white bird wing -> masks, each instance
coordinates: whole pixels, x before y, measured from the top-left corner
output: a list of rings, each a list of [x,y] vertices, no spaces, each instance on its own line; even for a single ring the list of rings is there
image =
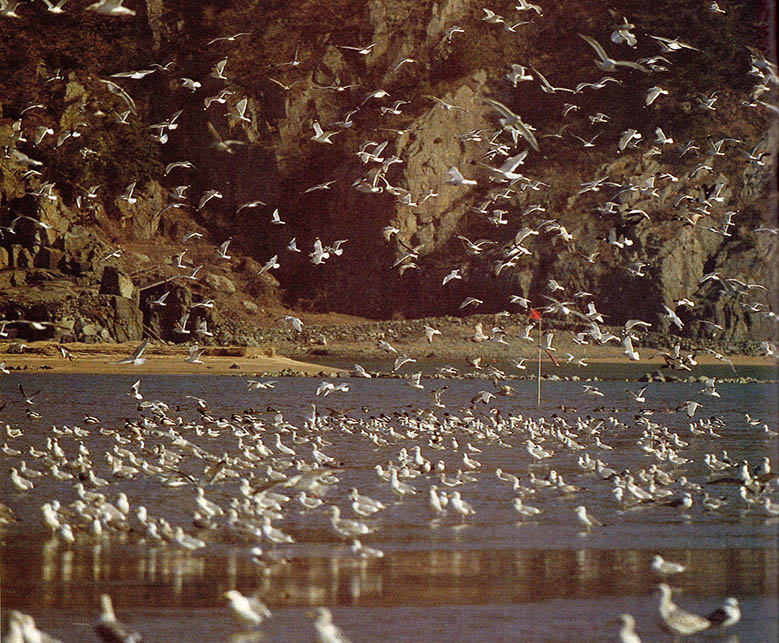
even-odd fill
[[[501,167],[498,170],[498,172],[503,173],[512,173],[519,165],[523,164],[524,160],[527,155],[527,150],[520,153],[505,160]]]
[[[596,54],[600,57],[602,61],[607,62],[614,62],[608,56],[603,48],[598,41],[591,37],[580,33],[579,36],[583,39],[595,50]]]
[[[456,166],[451,166],[447,171],[449,178],[449,183],[457,184],[461,184],[463,182],[464,178]]]

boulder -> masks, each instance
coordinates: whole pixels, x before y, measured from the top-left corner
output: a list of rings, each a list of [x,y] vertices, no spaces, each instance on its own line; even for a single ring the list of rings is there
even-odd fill
[[[138,292],[131,278],[113,266],[106,266],[103,270],[99,292],[103,295],[114,295],[128,299],[137,300],[138,296]]]
[[[228,278],[222,275],[219,275],[215,273],[207,273],[204,278],[206,284],[220,295],[231,294],[235,293],[237,289],[234,283]]]
[[[242,300],[241,305],[249,312],[254,314],[259,312],[259,306],[253,302],[248,300]]]
[[[108,312],[105,328],[110,339],[119,342],[140,340],[143,336],[143,314],[135,302],[128,298],[112,295],[104,295],[107,304]]]
[[[49,247],[42,247],[35,256],[34,263],[35,267],[50,270],[58,269],[64,256],[64,252],[55,248]]]

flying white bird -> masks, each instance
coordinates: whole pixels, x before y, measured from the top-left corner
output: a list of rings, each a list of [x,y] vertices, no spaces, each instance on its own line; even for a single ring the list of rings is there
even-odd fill
[[[634,348],[630,336],[626,336],[623,340],[623,345],[624,349],[623,353],[632,361],[639,361],[639,353]]]
[[[135,350],[131,355],[116,362],[119,364],[130,363],[134,365],[138,365],[143,364],[145,360],[142,356],[144,351],[148,345],[149,341],[149,338],[146,338]]]
[[[106,15],[117,16],[136,16],[135,11],[132,10],[123,6],[123,0],[99,0],[99,1],[90,5],[86,8],[87,10]]]
[[[314,135],[310,138],[316,142],[326,144],[333,144],[330,138],[339,132],[333,131],[327,132],[323,131],[321,126],[318,121],[314,121],[312,125],[314,131]]]
[[[668,317],[668,318],[677,328],[682,329],[684,325],[682,321],[675,312],[670,309],[667,305],[662,306],[666,312],[664,316]]]
[[[322,263],[330,257],[330,253],[324,249],[320,239],[316,237],[314,244],[314,250],[309,255],[313,264],[318,265]]]
[[[231,238],[221,244],[218,249],[218,257],[225,260],[229,260],[232,256],[227,254],[227,250],[229,245],[231,241]]]
[[[296,332],[301,333],[303,329],[303,325],[302,321],[298,318],[290,315],[283,316],[280,320],[289,323]]]
[[[449,178],[447,181],[448,184],[455,185],[477,185],[477,181],[472,179],[465,179],[456,166],[451,166],[448,170],[448,174]]]
[[[601,69],[605,71],[615,71],[618,66],[622,66],[638,70],[647,73],[651,73],[650,69],[636,62],[616,60],[609,57],[601,45],[592,37],[581,34],[578,35],[594,49],[600,60],[595,61],[596,65]]]
[[[262,266],[258,272],[258,275],[260,275],[273,269],[273,270],[278,269],[280,265],[277,260],[278,260],[278,255],[274,255]]]

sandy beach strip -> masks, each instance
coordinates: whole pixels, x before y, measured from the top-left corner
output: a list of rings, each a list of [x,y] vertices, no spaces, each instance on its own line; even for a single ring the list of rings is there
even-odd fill
[[[279,354],[274,347],[206,346],[201,358],[202,364],[186,362],[189,351],[186,345],[149,344],[143,355],[145,361],[138,365],[117,363],[122,359],[132,354],[139,342],[90,344],[72,343],[61,344],[73,358],[62,357],[58,343],[41,341],[29,343],[21,353],[13,352],[13,343],[0,344],[0,360],[11,373],[20,371],[95,374],[180,374],[237,375],[278,374],[317,376],[347,375],[348,371],[314,362],[326,359],[346,360],[380,356],[354,343],[330,344],[326,350],[310,356],[313,361],[307,361],[306,352],[299,347],[284,346],[296,359]],[[460,361],[474,352],[474,344],[467,342],[449,342],[441,348],[416,346],[419,361],[440,360]],[[630,363],[619,346],[600,346],[585,353],[589,363],[621,364]],[[776,360],[761,356],[729,355],[735,366],[776,366]],[[664,366],[662,357],[650,358],[641,357],[640,363],[650,370]],[[712,354],[698,353],[695,359],[699,365],[722,364]],[[484,362],[521,356],[508,351],[503,354],[491,351],[491,355]],[[537,361],[537,352],[529,347],[521,351],[530,362]],[[542,353],[542,363],[552,365],[552,361],[548,353]],[[561,363],[566,361],[558,354],[554,357]]]
[[[117,363],[122,359],[132,354],[139,343],[103,344],[91,344],[69,343],[61,345],[72,355],[72,359],[63,357],[56,342],[30,342],[21,354],[8,352],[9,346],[0,346],[0,362],[4,362],[7,369],[12,372],[22,371],[91,374],[124,374],[135,375],[158,374],[184,375],[195,374],[220,375],[289,374],[314,376],[338,374],[346,371],[322,365],[291,359],[278,354],[271,348],[208,346],[201,358],[202,364],[185,362],[189,353],[188,346],[149,345],[143,354],[145,361],[138,365]]]

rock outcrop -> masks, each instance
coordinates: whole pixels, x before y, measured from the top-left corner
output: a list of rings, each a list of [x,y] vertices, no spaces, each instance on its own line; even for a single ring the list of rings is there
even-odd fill
[[[179,3],[148,0],[135,17],[111,21],[73,9],[59,18],[34,5],[18,20],[5,20],[0,53],[13,69],[0,84],[0,289],[0,319],[42,315],[66,338],[136,339],[145,333],[172,341],[216,341],[229,314],[253,315],[270,301],[309,311],[337,311],[378,318],[460,314],[466,296],[479,299],[477,312],[522,311],[509,297],[528,298],[536,308],[586,291],[612,325],[637,317],[670,334],[735,342],[776,337],[776,119],[777,69],[763,57],[767,8],[759,1],[704,14],[670,0],[648,9],[629,7],[636,44],[619,35],[624,16],[605,2],[575,2],[524,11],[502,0],[487,9],[469,0],[270,3]],[[639,68],[597,69],[592,48],[578,34],[591,35],[619,60],[639,61]],[[506,159],[527,152],[509,175],[496,171]],[[448,169],[455,166],[467,181],[452,185]],[[681,329],[663,313],[671,307],[683,322]],[[229,238],[229,260],[214,250]],[[315,142],[314,123],[332,136]],[[652,87],[662,90],[652,102],[646,97]],[[293,236],[300,252],[287,249]]]

